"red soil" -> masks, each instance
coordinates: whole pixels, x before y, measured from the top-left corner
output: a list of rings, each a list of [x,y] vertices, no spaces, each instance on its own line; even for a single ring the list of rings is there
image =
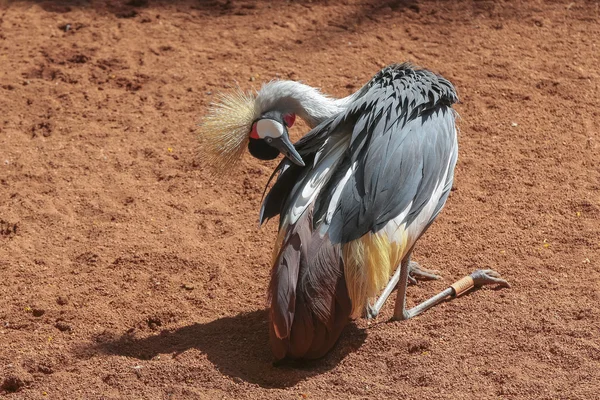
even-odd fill
[[[307,1],[98,1],[0,1],[0,396],[8,399],[235,398],[593,399],[600,398],[600,215],[599,6],[597,1]],[[275,163],[249,159],[221,181],[210,180],[194,157],[196,125],[215,93],[237,84],[248,89],[275,77],[301,80],[338,97],[355,91],[385,64],[407,60],[441,73],[455,84],[460,94],[460,156],[454,190],[444,211],[416,248],[415,259],[426,267],[442,270],[444,281],[422,283],[409,289],[409,303],[420,302],[476,268],[495,268],[514,285],[508,290],[483,289],[439,306],[408,322],[387,322],[394,308],[391,301],[374,324],[361,320],[350,326],[330,356],[310,364],[272,367],[265,312],[270,253],[277,224],[257,229],[257,213],[264,185]],[[296,138],[306,130],[302,125],[293,129]]]

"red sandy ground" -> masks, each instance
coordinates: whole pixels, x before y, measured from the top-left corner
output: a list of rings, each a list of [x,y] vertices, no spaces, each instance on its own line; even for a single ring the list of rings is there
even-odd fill
[[[0,397],[10,399],[179,399],[193,398],[304,399],[339,398],[474,399],[600,399],[600,219],[599,8],[598,1],[306,1],[133,1],[127,2],[3,1],[0,17]],[[385,64],[407,60],[437,71],[455,83],[460,95],[460,154],[455,188],[443,213],[417,247],[415,257],[423,266],[442,270],[444,281],[418,283],[409,289],[410,304],[421,301],[476,268],[495,268],[514,285],[510,290],[481,290],[443,304],[408,322],[388,322],[394,306],[390,301],[375,323],[360,320],[350,326],[332,353],[316,363],[272,367],[265,312],[271,246],[275,238],[276,222],[258,230],[257,215],[263,187],[275,163],[246,158],[241,168],[219,181],[210,180],[194,157],[196,124],[215,94],[237,84],[249,89],[275,77],[301,80],[338,97],[355,91]],[[293,129],[296,139],[307,130],[302,126]]]

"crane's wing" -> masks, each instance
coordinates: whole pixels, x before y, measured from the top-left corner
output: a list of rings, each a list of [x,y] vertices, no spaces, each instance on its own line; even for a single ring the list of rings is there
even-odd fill
[[[448,81],[427,71],[417,71],[401,66],[382,71],[372,82],[371,87],[362,99],[362,103],[351,107],[360,113],[352,133],[352,140],[343,165],[345,176],[337,182],[333,178],[320,194],[316,205],[315,219],[327,225],[332,242],[347,243],[360,237],[370,231],[377,232],[390,221],[400,216],[404,223],[411,225],[431,199],[437,197],[435,207],[423,224],[423,230],[441,209],[451,187],[457,152],[455,116],[451,106],[457,99],[454,89]]]
[[[406,63],[385,68],[360,90],[356,99],[346,110],[317,126],[295,145],[299,153],[311,161],[304,167],[295,167],[284,161],[278,166],[279,178],[263,204],[261,220],[281,213],[281,224],[294,223],[311,204],[315,204],[313,223],[323,232],[328,231],[333,243],[347,243],[371,231],[376,232],[392,219],[403,213],[407,223],[415,219],[433,194],[441,191],[444,201],[451,186],[457,151],[454,113],[450,106],[458,100],[453,86],[445,79],[425,70],[416,70]],[[442,201],[433,216],[439,212]]]
[[[361,151],[350,152],[348,160],[344,165],[347,174],[336,184],[334,180],[320,193],[315,214],[321,224],[326,224],[332,242],[346,243],[359,238],[368,232],[377,232],[392,220],[400,216],[399,224],[410,225],[433,198],[436,207],[422,223],[421,231],[437,215],[451,188],[457,149],[453,114],[448,107],[424,111],[419,117],[408,121],[402,126],[393,123],[382,129],[375,127],[371,135],[367,135]]]

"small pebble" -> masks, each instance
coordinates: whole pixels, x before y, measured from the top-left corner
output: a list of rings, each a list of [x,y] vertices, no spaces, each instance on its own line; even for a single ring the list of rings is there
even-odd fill
[[[195,286],[191,284],[185,283],[181,285],[182,288],[186,290],[190,291],[195,289]]]
[[[62,332],[68,332],[72,331],[72,329],[71,325],[70,325],[64,321],[57,321],[55,325],[56,328]]]
[[[408,344],[408,349],[409,353],[413,353],[422,352],[428,350],[430,347],[430,342],[426,339],[416,339],[418,340],[414,340]]]
[[[34,317],[40,317],[44,315],[46,311],[42,309],[37,309],[37,308],[32,310],[32,313]]]

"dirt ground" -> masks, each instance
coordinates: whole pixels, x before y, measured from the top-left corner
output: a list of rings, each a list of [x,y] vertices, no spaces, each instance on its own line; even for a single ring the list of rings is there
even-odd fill
[[[600,53],[599,1],[337,1],[132,1],[2,1],[0,8],[0,397],[10,399],[331,399],[362,398],[449,399],[600,399]],[[247,156],[241,167],[220,180],[210,180],[195,157],[196,125],[216,93],[236,85],[249,89],[273,78],[298,79],[338,97],[354,92],[385,64],[407,60],[442,74],[456,85],[460,96],[460,154],[454,190],[444,211],[416,248],[415,261],[442,272],[444,280],[420,283],[409,288],[409,302],[414,305],[476,268],[494,268],[512,283],[512,289],[483,289],[437,307],[408,322],[388,322],[394,308],[391,301],[374,323],[359,320],[349,326],[332,353],[317,362],[274,367],[268,344],[266,293],[276,222],[259,229],[257,219],[262,191],[275,162],[259,162]],[[303,125],[293,129],[295,139],[307,131]]]

